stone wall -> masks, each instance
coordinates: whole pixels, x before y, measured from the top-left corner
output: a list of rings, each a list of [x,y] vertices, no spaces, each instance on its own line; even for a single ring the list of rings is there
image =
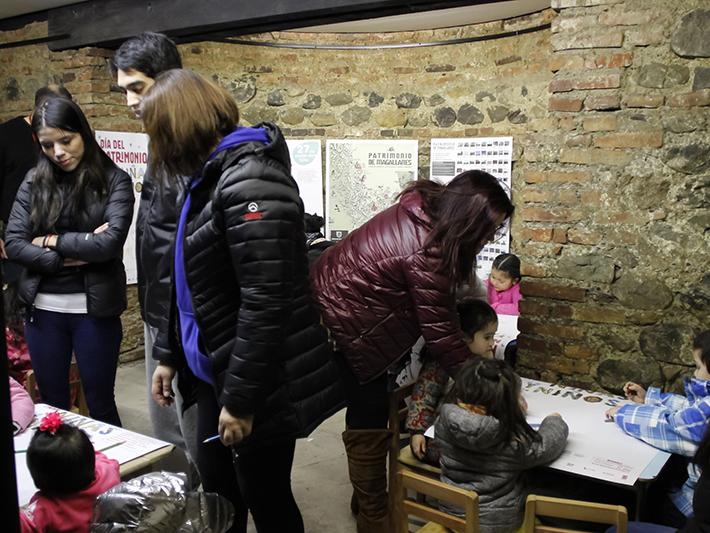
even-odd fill
[[[617,390],[628,379],[677,387],[679,378],[692,364],[690,345],[693,334],[710,326],[710,232],[710,146],[708,142],[710,90],[710,11],[700,9],[702,1],[552,0],[558,14],[553,23],[550,54],[549,117],[559,125],[524,151],[524,167],[518,175],[519,207],[517,250],[522,255],[528,277],[523,285],[524,302],[521,307],[520,365],[545,379],[570,381]]]
[[[617,388],[625,378],[671,385],[690,363],[688,345],[692,331],[709,327],[710,287],[708,241],[708,128],[710,71],[707,49],[708,35],[697,35],[699,25],[687,24],[691,31],[682,30],[683,15],[708,16],[699,10],[702,1],[655,1],[651,11],[646,0],[556,0],[552,9],[527,17],[451,29],[390,34],[311,34],[287,32],[250,36],[246,40],[315,45],[385,45],[445,41],[469,37],[491,39],[447,46],[343,50],[274,48],[242,44],[203,42],[180,46],[185,65],[228,87],[239,104],[245,124],[271,119],[281,125],[287,136],[317,138],[418,138],[420,177],[428,177],[429,141],[432,137],[510,135],[514,137],[513,195],[518,210],[512,228],[512,249],[522,257],[525,277],[520,360],[522,373],[594,387]],[[140,124],[131,118],[105,67],[109,52],[92,48],[52,54],[39,45],[0,51],[0,88],[7,97],[0,104],[0,120],[28,110],[35,87],[52,80],[66,83],[97,128],[139,132]],[[0,35],[0,42],[40,35],[47,27],[40,24]],[[134,305],[124,316],[134,322],[126,336],[128,346],[141,342],[140,322]],[[552,21],[552,28],[500,38],[496,34],[538,27]],[[679,46],[701,48],[694,51],[677,52]]]

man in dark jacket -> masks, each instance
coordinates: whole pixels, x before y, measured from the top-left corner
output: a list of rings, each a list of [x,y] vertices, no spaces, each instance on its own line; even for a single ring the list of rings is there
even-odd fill
[[[152,375],[157,363],[152,357],[153,347],[161,322],[167,313],[170,295],[171,253],[177,220],[176,203],[178,191],[174,183],[161,183],[155,180],[149,167],[144,177],[135,230],[139,302],[144,325],[147,387],[149,396]],[[113,73],[117,76],[117,84],[125,90],[127,104],[140,118],[140,104],[146,92],[154,83],[155,79],[161,72],[182,66],[179,53],[174,42],[162,34],[146,32],[123,43],[116,52],[111,65]],[[189,456],[194,459],[195,453],[196,409],[189,409],[183,413],[181,398],[177,397],[176,403],[168,407],[160,407],[149,398],[149,411],[155,437],[172,443],[187,451]]]

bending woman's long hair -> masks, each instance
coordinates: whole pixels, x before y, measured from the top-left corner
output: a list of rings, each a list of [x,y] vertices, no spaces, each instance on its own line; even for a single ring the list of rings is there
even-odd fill
[[[483,171],[472,170],[461,173],[445,186],[430,180],[420,180],[409,185],[401,194],[416,190],[422,196],[424,212],[431,218],[433,226],[425,244],[427,250],[439,249],[442,257],[441,270],[458,284],[468,282],[472,275],[476,262],[476,256],[487,242],[493,237],[500,224],[512,216],[514,207],[503,188],[495,177]]]
[[[33,179],[30,219],[33,231],[39,233],[51,230],[56,223],[64,207],[68,206],[73,217],[93,202],[100,201],[107,196],[107,172],[115,166],[112,160],[105,154],[96,141],[90,126],[81,109],[71,100],[61,97],[45,99],[34,111],[31,125],[36,136],[42,128],[48,127],[81,134],[84,145],[84,152],[78,167],[70,172],[65,172],[57,166],[41,151],[36,166],[30,171]],[[59,185],[60,181],[66,181],[67,187],[62,193]]]

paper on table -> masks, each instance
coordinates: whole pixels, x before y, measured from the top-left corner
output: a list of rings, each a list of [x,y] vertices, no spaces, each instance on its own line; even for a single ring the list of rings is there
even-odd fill
[[[560,413],[569,427],[570,432],[566,449],[558,459],[549,465],[551,468],[626,485],[633,485],[650,462],[659,454],[668,454],[626,434],[615,423],[606,423],[605,411],[612,407],[626,402],[622,397],[610,396],[569,387],[564,387],[527,379],[523,379],[522,391],[528,404],[528,423],[539,423],[546,416],[554,412]]]
[[[96,451],[101,451],[108,457],[116,460],[121,464],[143,456],[151,452],[170,445],[170,443],[91,419],[77,414],[59,410],[62,414],[63,421],[79,427],[87,433]],[[35,419],[29,428],[15,437],[14,442],[19,505],[26,505],[36,490],[26,463],[26,451],[34,431],[39,424],[39,420],[47,413],[58,409],[44,404],[36,404],[35,409]]]
[[[498,314],[498,327],[494,336],[495,344],[495,350],[494,355],[496,359],[503,360],[506,347],[509,343],[517,338],[519,331],[517,325],[519,316],[511,315]]]

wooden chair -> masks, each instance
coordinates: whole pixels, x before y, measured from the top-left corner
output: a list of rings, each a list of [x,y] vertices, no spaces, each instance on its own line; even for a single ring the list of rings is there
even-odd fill
[[[398,468],[398,461],[400,450],[402,447],[402,435],[400,431],[402,421],[407,417],[407,407],[403,405],[405,399],[411,395],[414,385],[413,383],[406,386],[398,388],[390,393],[389,401],[388,428],[392,433],[390,449],[388,458],[389,490],[392,491]]]
[[[401,424],[406,419],[407,413],[407,407],[403,405],[405,398],[410,397],[414,387],[414,383],[409,385],[396,389],[390,394],[389,409],[388,427],[392,433],[392,438],[389,455],[389,470],[390,488],[396,478],[396,474],[399,469],[403,467],[416,471],[423,474],[428,474],[438,478],[441,472],[439,468],[420,461],[413,455],[408,445],[403,445],[403,441],[408,437],[408,433],[403,435],[400,431]]]
[[[398,496],[400,492],[398,472],[403,471],[414,472],[438,481],[441,474],[441,469],[420,461],[415,457],[407,443],[403,444],[403,436],[400,432],[401,423],[406,419],[408,409],[403,405],[404,399],[410,396],[414,387],[414,383],[394,390],[390,395],[388,427],[392,433],[392,440],[390,448],[388,470],[390,505],[391,515],[396,516],[401,513],[402,499]],[[394,533],[404,533],[407,529],[399,530],[400,524],[396,523]],[[416,496],[422,503],[424,495],[420,494]]]
[[[437,479],[406,470],[402,470],[397,473],[398,483],[398,490],[397,499],[401,502],[398,513],[395,517],[397,530],[409,532],[409,516],[415,516],[429,523],[419,532],[431,530],[431,523],[437,524],[458,533],[477,533],[479,529],[478,495],[474,492],[465,490],[442,482]],[[438,501],[443,501],[464,509],[465,513],[463,518],[445,512],[424,502],[417,501],[408,496],[408,491],[425,495]]]
[[[526,502],[524,524],[521,533],[578,533],[583,530],[561,528],[546,526],[536,523],[536,517],[549,517],[604,524],[615,525],[618,533],[626,533],[628,520],[627,510],[622,506],[556,498],[536,495],[529,495]]]
[[[89,416],[89,411],[82,385],[76,361],[71,362],[69,377],[70,393],[72,401],[71,411],[84,416]],[[40,399],[34,371],[30,370],[26,375],[25,382],[25,387],[34,403],[37,403]]]

